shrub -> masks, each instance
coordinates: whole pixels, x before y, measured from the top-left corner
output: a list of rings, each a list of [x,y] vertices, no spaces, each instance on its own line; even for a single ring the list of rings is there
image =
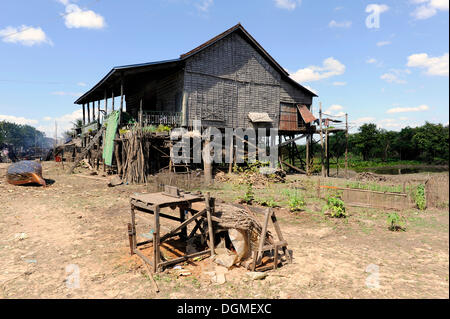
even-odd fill
[[[247,186],[246,192],[245,192],[244,196],[240,197],[241,202],[248,204],[250,204],[252,203],[254,199],[254,195],[252,185],[252,183],[248,183]]]
[[[304,199],[297,191],[292,191],[294,192],[288,192],[289,200],[288,204],[291,211],[293,212],[295,211],[299,211],[303,210],[306,203]]]
[[[406,229],[406,225],[404,218],[400,217],[398,213],[390,213],[387,218],[388,228],[389,230],[394,231],[405,231]]]
[[[324,207],[324,211],[326,211],[332,216],[330,217],[339,218],[347,217],[347,214],[344,202],[341,198],[332,196],[327,197],[327,203]]]
[[[277,201],[276,203],[272,198],[267,199],[261,198],[256,200],[261,206],[272,207],[278,207]]]
[[[414,196],[415,201],[417,208],[421,210],[425,210],[426,206],[425,190],[425,186],[423,184],[419,184],[416,189]]]

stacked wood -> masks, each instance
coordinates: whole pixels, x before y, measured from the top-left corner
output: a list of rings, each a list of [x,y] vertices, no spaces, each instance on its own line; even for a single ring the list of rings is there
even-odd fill
[[[149,143],[145,143],[144,134],[140,125],[138,124],[125,133],[122,146],[122,151],[125,158],[122,164],[122,180],[131,184],[147,183],[147,174],[149,170],[149,163],[148,159],[149,149]]]

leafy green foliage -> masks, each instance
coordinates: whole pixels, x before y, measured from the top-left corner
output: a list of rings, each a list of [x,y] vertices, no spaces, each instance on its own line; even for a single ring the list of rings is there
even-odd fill
[[[416,189],[414,196],[415,202],[417,206],[417,208],[421,210],[425,210],[426,206],[425,187],[423,184],[419,184]]]
[[[291,212],[299,211],[303,210],[306,204],[306,203],[304,199],[301,195],[298,190],[294,190],[288,189],[284,191],[284,193],[288,198],[288,204]]]
[[[347,217],[347,214],[344,202],[338,197],[333,196],[329,196],[327,199],[327,203],[324,207],[323,210],[329,213],[332,217],[336,218],[340,218]]]
[[[253,202],[254,198],[253,186],[252,183],[248,183],[247,186],[246,191],[244,195],[240,197],[241,202],[248,204],[250,204]]]
[[[394,213],[389,213],[387,219],[388,229],[392,231],[406,231],[406,222],[404,218],[400,217],[400,216],[398,213],[394,212]]]
[[[279,206],[277,202],[272,198],[267,198],[269,199],[263,198],[259,198],[254,200],[262,206],[271,207],[271,208]]]
[[[0,121],[0,143],[7,143],[12,145],[17,148],[21,147],[25,148],[34,147],[34,145],[48,147],[48,141],[45,137],[44,133],[29,125],[23,125],[4,121]]]

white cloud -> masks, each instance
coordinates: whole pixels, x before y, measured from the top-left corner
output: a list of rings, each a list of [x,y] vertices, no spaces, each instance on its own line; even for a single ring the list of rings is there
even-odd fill
[[[370,59],[366,60],[366,63],[371,64],[373,64],[377,63],[377,60],[374,58],[368,58]]]
[[[213,5],[214,1],[212,0],[200,0],[194,5],[198,8],[197,9],[203,12],[208,12],[209,8]]]
[[[87,84],[83,82],[78,82],[77,85],[80,86],[85,87]]]
[[[19,43],[26,46],[32,46],[38,44],[45,43],[53,45],[52,41],[48,38],[44,31],[39,27],[34,27],[23,25],[19,27],[15,27],[9,26],[3,29],[0,29],[0,36],[3,42],[12,43]]]
[[[301,4],[301,0],[273,0],[275,1],[275,5],[280,8],[290,10],[294,10],[297,6]]]
[[[375,44],[380,47],[385,46],[391,44],[391,41],[380,41]]]
[[[334,20],[333,20],[329,22],[329,27],[332,28],[350,28],[352,24],[352,22],[350,21],[346,21],[338,22]]]
[[[106,25],[104,17],[98,14],[91,10],[85,9],[81,9],[78,5],[72,4],[67,0],[59,0],[65,7],[66,12],[63,16],[65,21],[66,28],[83,28],[100,29],[105,27]]]
[[[334,87],[335,86],[343,86],[347,85],[347,82],[336,81],[332,83]]]
[[[419,112],[428,110],[429,108],[429,106],[424,104],[417,107],[400,107],[392,108],[386,111],[386,113],[390,114],[395,113],[415,112]]]
[[[420,54],[414,54],[409,56],[408,59],[407,66],[411,67],[415,67],[422,68],[426,69],[425,73],[429,75],[445,76],[449,76],[449,53],[446,53],[439,57],[430,57],[425,52]]]
[[[376,120],[375,119],[374,117],[363,117],[356,119],[354,122],[358,123],[356,124],[372,123]]]
[[[379,77],[383,80],[384,80],[389,83],[405,84],[406,82],[405,80],[401,79],[399,79],[398,75],[397,75],[393,73],[386,73],[382,75]]]
[[[4,121],[11,122],[24,125],[25,124],[29,125],[33,125],[38,123],[38,121],[34,119],[29,119],[22,117],[18,117],[10,115],[4,115],[0,114],[0,121]]]
[[[332,57],[329,57],[323,61],[323,66],[310,66],[306,68],[297,71],[291,75],[291,78],[299,82],[309,82],[316,81],[324,79],[343,74],[346,68],[345,65],[340,62]]]
[[[406,74],[410,74],[412,72],[408,69],[403,69],[405,70],[397,69],[390,69],[388,73],[384,73],[384,74],[380,76],[381,79],[389,83],[405,84],[407,82],[403,78]]]
[[[340,116],[344,116],[345,114],[345,112],[341,111],[345,108],[341,105],[335,104],[333,104],[326,110],[323,112],[326,114],[339,117]]]
[[[82,93],[76,92],[57,91],[51,92],[52,95],[65,96],[69,96],[78,97],[82,95]]]
[[[449,9],[449,1],[447,0],[413,0],[412,2],[416,4],[422,4],[414,10],[411,14],[415,19],[422,20],[427,19],[435,15],[440,11],[448,11]]]
[[[43,131],[46,135],[50,137],[54,137],[55,131],[55,121],[57,124],[58,137],[62,137],[64,132],[71,129],[73,126],[73,122],[78,119],[82,118],[82,112],[81,107],[71,113],[65,114],[61,116],[57,117],[53,117],[47,116],[43,118],[43,121],[48,123],[39,123],[36,128],[41,131]]]

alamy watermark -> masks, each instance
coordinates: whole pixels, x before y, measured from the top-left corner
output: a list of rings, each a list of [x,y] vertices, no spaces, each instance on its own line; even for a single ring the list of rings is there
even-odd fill
[[[369,273],[369,276],[366,277],[365,283],[367,288],[372,289],[376,289],[380,288],[379,266],[374,264],[370,264],[366,267],[365,272]]]
[[[174,164],[187,163],[195,163],[199,164],[203,161],[210,164],[215,163],[243,163],[247,162],[252,163],[258,161],[262,163],[268,163],[269,168],[275,169],[278,161],[278,145],[276,145],[276,140],[278,136],[278,128],[249,128],[245,129],[239,128],[226,128],[222,131],[215,127],[209,127],[203,128],[200,121],[194,121],[193,130],[189,131],[184,128],[177,128],[171,131],[171,138],[173,145],[171,152],[171,158]]]
[[[67,276],[66,275],[65,283],[67,288],[72,289],[80,288],[80,270],[78,265],[74,264],[70,264],[65,267],[65,268]]]

